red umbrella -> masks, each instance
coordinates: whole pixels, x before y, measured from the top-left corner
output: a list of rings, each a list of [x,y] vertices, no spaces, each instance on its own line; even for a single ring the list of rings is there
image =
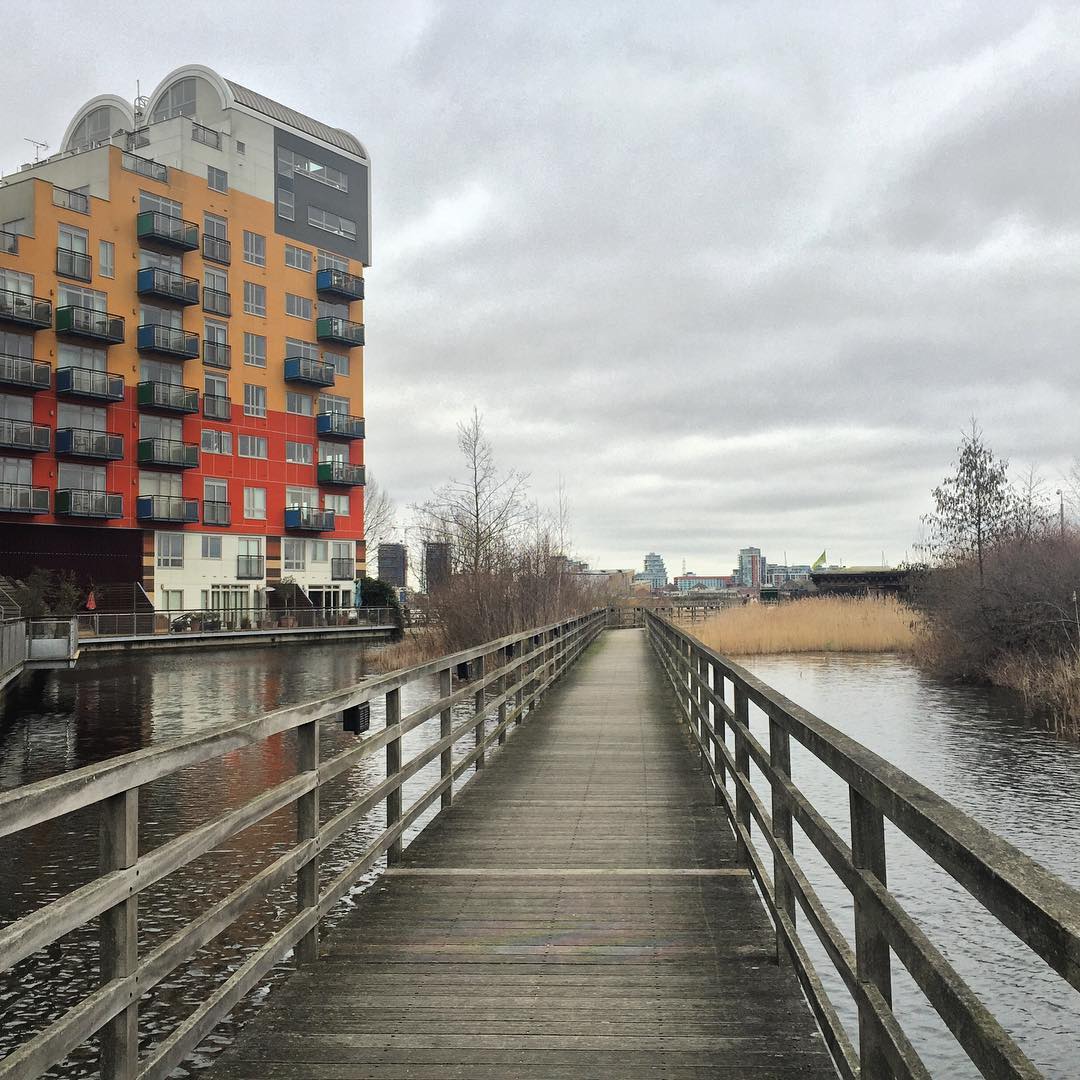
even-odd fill
[[[92,611],[96,610],[96,599],[92,590],[88,595],[85,607],[87,611]]]

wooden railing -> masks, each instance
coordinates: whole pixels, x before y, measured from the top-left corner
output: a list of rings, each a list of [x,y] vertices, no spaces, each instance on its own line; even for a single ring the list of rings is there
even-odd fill
[[[887,887],[884,820],[908,836],[988,911],[1074,988],[1080,989],[1080,893],[901,770],[800,707],[669,622],[650,612],[646,617],[648,633],[734,833],[740,855],[760,889],[776,931],[777,958],[790,958],[841,1076],[848,1078],[925,1078],[931,1075],[893,1012],[891,954],[895,954],[982,1075],[995,1078],[1043,1076]],[[848,845],[792,780],[790,751],[793,738],[848,786],[852,843]],[[854,949],[838,928],[793,853],[793,821],[800,828],[850,894],[854,913]],[[798,933],[796,909],[819,940],[858,1010],[859,1051],[854,1048]],[[749,704],[766,714],[769,733],[767,747],[751,733]],[[769,806],[750,783],[751,761],[770,790]],[[764,840],[755,841],[754,822]]]
[[[125,755],[0,794],[0,838],[94,805],[100,807],[100,873],[95,879],[0,929],[0,972],[99,917],[101,985],[50,1026],[0,1061],[0,1078],[37,1077],[95,1034],[100,1034],[102,1080],[164,1080],[249,991],[293,948],[301,962],[315,959],[320,922],[384,853],[391,864],[400,858],[403,833],[438,799],[443,809],[452,803],[455,781],[470,768],[482,768],[488,747],[505,741],[510,724],[519,723],[604,626],[606,612],[601,610],[378,677],[311,703],[284,708],[255,719]],[[139,855],[139,788],[188,768],[289,731],[297,732],[296,774],[242,805],[143,854]],[[138,894],[277,811],[296,804],[297,844],[144,956],[138,954]],[[138,1000],[261,900],[295,878],[297,913],[264,942],[143,1060],[138,1055]],[[325,822],[320,817],[320,789],[384,749],[386,779]],[[386,803],[386,828],[320,891],[320,855],[381,803]],[[365,732],[371,700],[385,698],[385,726],[334,757],[320,762],[320,723],[340,720],[348,731]],[[438,675],[438,699],[401,718],[401,687]],[[440,738],[402,762],[402,736],[439,716]],[[403,784],[438,759],[440,775],[409,807],[402,807]],[[472,732],[473,748],[455,763],[453,746]],[[467,719],[454,725],[452,710],[463,702],[473,704]],[[454,672],[468,676],[458,690],[452,690]]]

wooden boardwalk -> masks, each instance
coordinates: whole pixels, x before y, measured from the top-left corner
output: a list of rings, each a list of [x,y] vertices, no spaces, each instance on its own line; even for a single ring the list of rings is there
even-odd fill
[[[363,1078],[698,1078],[833,1078],[836,1074],[790,968],[775,965],[773,932],[747,873],[735,863],[735,843],[676,721],[676,708],[642,630],[605,632],[478,777],[365,895],[324,945],[319,959],[290,977],[207,1075],[214,1080],[359,1080]]]

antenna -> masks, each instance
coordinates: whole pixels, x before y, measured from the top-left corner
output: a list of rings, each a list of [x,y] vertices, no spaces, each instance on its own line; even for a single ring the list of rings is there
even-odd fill
[[[48,150],[49,146],[47,142],[40,141],[24,137],[24,141],[31,143],[35,148],[35,162],[41,161],[40,160],[41,151]]]

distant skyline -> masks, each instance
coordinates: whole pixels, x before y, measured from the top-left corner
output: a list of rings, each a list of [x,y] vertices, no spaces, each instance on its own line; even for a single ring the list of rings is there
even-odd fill
[[[373,156],[374,261],[367,278],[367,465],[402,507],[420,500],[456,470],[455,424],[479,407],[502,464],[530,472],[534,497],[553,504],[560,476],[572,506],[573,550],[595,566],[637,567],[649,549],[703,573],[730,572],[731,555],[751,543],[775,560],[812,561],[823,548],[850,565],[894,563],[913,553],[932,488],[948,472],[961,429],[974,413],[997,454],[1044,473],[1051,498],[1077,449],[1074,412],[1080,383],[1080,145],[1069,136],[1080,107],[1080,9],[1070,4],[957,3],[912,10],[883,3],[714,5],[582,4],[314,3],[249,2],[87,3],[74,26],[68,5],[9,5],[4,14],[9,107],[0,116],[0,164],[8,173],[35,156],[29,138],[57,145],[75,109],[97,93],[146,91],[181,63],[199,63],[358,136]]]

